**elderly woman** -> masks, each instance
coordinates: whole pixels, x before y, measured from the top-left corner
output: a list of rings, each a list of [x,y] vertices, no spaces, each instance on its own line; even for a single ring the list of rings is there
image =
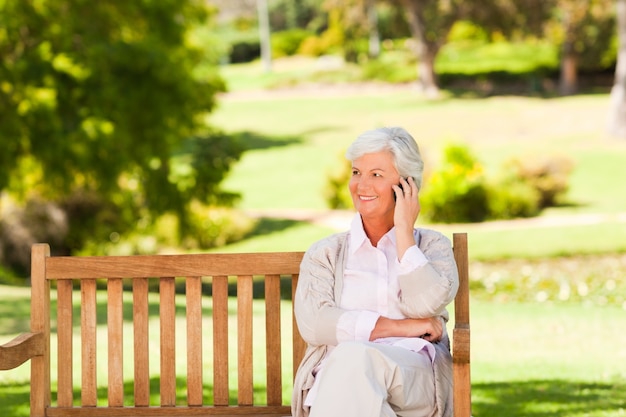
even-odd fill
[[[378,128],[361,134],[348,148],[346,156],[353,163],[349,188],[356,211],[349,230],[328,237],[312,245],[303,258],[295,300],[295,311],[298,327],[308,347],[295,379],[292,409],[294,417],[361,417],[400,416],[411,417],[452,415],[451,358],[445,324],[449,318],[445,307],[454,299],[458,286],[458,277],[450,241],[439,232],[414,227],[420,208],[418,195],[422,180],[423,164],[417,143],[403,128]]]

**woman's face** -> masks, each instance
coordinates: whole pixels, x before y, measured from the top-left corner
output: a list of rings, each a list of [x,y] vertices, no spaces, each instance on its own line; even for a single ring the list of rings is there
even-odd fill
[[[352,166],[352,175],[349,184],[349,188],[355,209],[360,213],[363,218],[374,217],[383,218],[387,216],[393,221],[394,210],[395,206],[394,192],[391,186],[399,183],[400,176],[394,164],[393,158],[391,153],[387,151],[366,154],[353,161]]]

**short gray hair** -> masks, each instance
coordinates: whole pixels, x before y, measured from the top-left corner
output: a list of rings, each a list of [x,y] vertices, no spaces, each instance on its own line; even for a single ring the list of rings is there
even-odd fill
[[[404,128],[398,127],[383,127],[376,129],[367,131],[358,136],[356,139],[348,148],[345,155],[348,160],[353,161],[366,154],[384,151],[389,151],[392,155],[396,169],[402,177],[412,176],[419,189],[421,187],[424,165],[418,146],[415,140]]]

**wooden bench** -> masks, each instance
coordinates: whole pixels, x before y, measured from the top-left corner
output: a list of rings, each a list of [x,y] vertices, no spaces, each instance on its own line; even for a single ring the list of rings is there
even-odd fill
[[[32,248],[31,297],[31,330],[0,347],[0,370],[11,369],[31,360],[31,416],[239,416],[243,415],[290,416],[290,398],[283,398],[283,388],[288,387],[306,348],[294,323],[281,326],[281,281],[291,280],[291,297],[296,288],[302,252],[230,254],[154,255],[115,257],[51,257],[48,244],[36,244]],[[467,237],[456,233],[453,238],[454,250],[460,277],[460,287],[455,302],[455,327],[452,333],[455,417],[470,417],[470,353]],[[261,404],[254,403],[253,352],[259,339],[265,339],[266,356],[262,362],[266,373],[266,394]],[[177,333],[181,318],[176,308],[177,285],[184,284],[186,334]],[[106,362],[106,400],[99,399],[97,371]],[[151,346],[149,336],[151,314],[158,322],[159,344]],[[253,285],[261,276],[264,284],[264,301],[253,301]],[[152,399],[150,367],[158,367],[158,400]],[[253,311],[260,302],[264,306],[265,324],[257,325],[252,318],[259,315]],[[229,304],[229,282],[236,286],[236,306]],[[236,380],[236,404],[229,404],[231,389],[229,379]],[[106,300],[97,301],[97,289],[106,285]],[[133,375],[124,375],[124,360],[132,362]],[[51,371],[56,372],[56,400],[52,396]],[[106,352],[97,352],[99,337],[106,338]],[[211,298],[202,298],[203,285],[211,285]],[[176,341],[184,337],[185,352],[176,351]],[[57,353],[56,368],[51,370],[51,351]],[[51,287],[56,287],[56,310],[51,300]],[[235,360],[229,360],[229,345],[236,348]],[[74,311],[73,298],[80,298],[80,310]],[[74,370],[75,355],[80,355],[79,369]],[[292,356],[292,366],[283,364],[283,358]],[[99,331],[97,326],[106,320],[106,332]],[[75,315],[80,324],[79,331],[74,332]],[[131,387],[132,394],[125,393],[125,380]],[[158,309],[148,300],[157,296]],[[181,358],[187,369],[179,372]],[[204,352],[212,352],[212,358],[203,357]],[[73,380],[74,372],[80,375],[80,381]],[[72,297],[76,286],[81,293]],[[177,392],[177,387],[186,389],[186,393]]]

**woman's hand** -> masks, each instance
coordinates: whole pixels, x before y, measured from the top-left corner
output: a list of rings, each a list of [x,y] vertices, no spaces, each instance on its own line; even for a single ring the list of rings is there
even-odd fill
[[[413,229],[421,208],[419,200],[419,190],[412,177],[405,178],[400,177],[400,185],[394,185],[393,188],[396,195],[396,203],[394,213],[394,223],[396,230],[398,259],[402,259],[404,254],[407,249],[415,244],[413,233]]]
[[[380,338],[387,337],[420,337],[430,342],[436,342],[440,340],[443,334],[443,320],[438,316],[428,318],[416,319],[392,319],[381,316],[378,320],[370,335],[370,341]]]

